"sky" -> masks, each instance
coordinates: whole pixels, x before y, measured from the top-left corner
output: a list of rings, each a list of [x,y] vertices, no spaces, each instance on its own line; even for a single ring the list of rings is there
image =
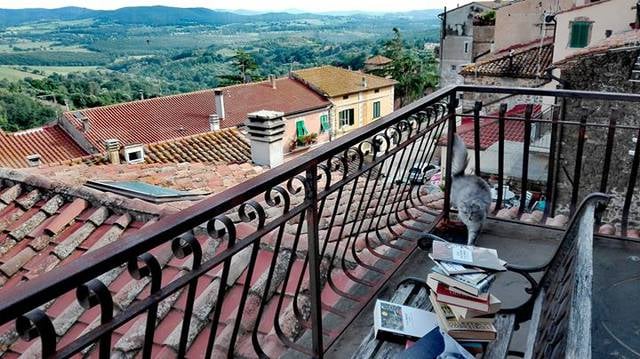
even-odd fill
[[[181,7],[203,7],[213,9],[242,9],[262,11],[276,11],[290,9],[298,9],[315,12],[336,11],[348,11],[355,10],[381,12],[390,12],[440,8],[446,6],[450,8],[460,4],[470,2],[470,0],[354,0],[347,1],[341,0],[302,1],[298,0],[227,0],[223,1],[209,0],[111,0],[107,1],[101,0],[22,0],[18,1],[8,0],[0,0],[0,8],[54,8],[68,6],[76,6],[94,9],[114,9],[129,6],[138,6],[161,5]]]

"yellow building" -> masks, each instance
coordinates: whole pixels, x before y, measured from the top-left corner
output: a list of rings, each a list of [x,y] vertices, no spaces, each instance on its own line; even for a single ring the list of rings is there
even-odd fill
[[[338,137],[354,129],[363,126],[394,111],[394,87],[397,81],[372,75],[331,66],[323,66],[293,72],[292,76],[329,99],[332,104],[329,114],[332,137]]]

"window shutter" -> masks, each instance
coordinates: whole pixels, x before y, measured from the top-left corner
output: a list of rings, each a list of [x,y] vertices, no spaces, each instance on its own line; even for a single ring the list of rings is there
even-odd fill
[[[305,127],[304,121],[299,121],[296,123],[297,131],[297,136],[299,137],[304,136],[308,133]]]
[[[588,45],[589,33],[591,23],[584,21],[577,21],[572,23],[572,26],[570,42],[570,47],[575,48],[583,48]]]
[[[320,119],[321,123],[321,131],[324,132],[328,132],[330,128],[327,115],[321,115]]]

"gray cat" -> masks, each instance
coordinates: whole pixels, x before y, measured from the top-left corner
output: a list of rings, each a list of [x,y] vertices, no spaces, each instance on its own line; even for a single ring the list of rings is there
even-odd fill
[[[476,240],[479,235],[488,213],[492,202],[490,186],[481,178],[475,175],[465,175],[465,171],[468,161],[468,157],[465,144],[459,136],[455,134],[453,144],[452,173],[451,202],[458,210],[458,216],[468,229],[468,245],[474,245]]]

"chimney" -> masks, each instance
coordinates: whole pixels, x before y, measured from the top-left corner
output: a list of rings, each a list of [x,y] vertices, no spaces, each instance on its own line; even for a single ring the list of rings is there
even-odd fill
[[[91,128],[89,119],[86,117],[82,117],[80,120],[82,125],[82,129],[84,133],[88,133],[90,131],[90,127]]]
[[[209,115],[210,132],[211,131],[219,131],[220,129],[220,120],[217,114],[214,113],[214,114]]]
[[[362,86],[363,88],[367,88],[368,87],[367,80],[367,79],[364,75],[362,78]]]
[[[120,152],[119,154],[120,146],[120,141],[117,139],[107,139],[104,144],[110,164],[120,164]]]
[[[223,90],[221,89],[215,89],[214,91],[216,112],[220,121],[224,120],[225,116],[224,101]]]
[[[246,126],[251,146],[251,153],[253,162],[257,165],[269,166],[271,168],[275,167],[283,163],[283,148],[284,126],[283,112],[269,111],[264,110],[258,112],[250,113],[246,122]]]
[[[37,167],[41,165],[41,156],[38,154],[32,154],[27,156],[26,157],[27,162],[29,166],[30,167]]]
[[[270,76],[269,74],[269,79],[271,86],[274,90],[277,89],[276,80],[276,76],[272,74]]]

